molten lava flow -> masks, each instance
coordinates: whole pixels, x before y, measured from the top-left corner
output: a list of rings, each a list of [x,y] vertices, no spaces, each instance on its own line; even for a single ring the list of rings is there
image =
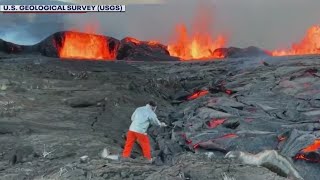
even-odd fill
[[[168,45],[168,50],[171,56],[174,56],[179,57],[183,60],[198,59],[219,58],[223,58],[222,54],[213,53],[215,49],[222,48],[226,43],[226,39],[222,36],[221,35],[214,39],[207,33],[195,33],[191,35],[188,34],[187,30],[185,25],[181,25],[177,27],[176,31],[178,35],[178,37],[175,41],[174,43]]]
[[[83,33],[75,32],[67,32],[64,34],[64,38],[62,44],[62,45],[59,50],[59,57],[62,58],[83,59],[109,60],[111,60],[115,59],[115,52],[110,52],[108,44],[108,40],[103,36]]]
[[[224,123],[226,119],[213,119],[209,121],[205,124],[207,124],[209,128],[215,128],[220,125]]]
[[[200,90],[198,91],[197,91],[191,95],[187,97],[187,100],[193,100],[198,98],[204,96],[210,92],[207,90]]]
[[[316,54],[320,54],[320,26],[312,26],[307,32],[304,38],[298,43],[292,45],[291,49],[287,50],[276,50],[272,52],[272,55],[275,56],[297,55]]]
[[[314,143],[303,149],[302,152],[307,153],[307,152],[311,152],[320,150],[320,138],[319,140],[315,140]]]
[[[318,139],[314,141],[314,143],[301,150],[300,153],[298,153],[295,157],[295,159],[300,159],[313,162],[318,162],[320,161],[319,158],[319,154],[316,153],[320,150],[320,139]],[[317,156],[307,155],[310,153],[312,154],[314,151],[314,154],[317,154]]]

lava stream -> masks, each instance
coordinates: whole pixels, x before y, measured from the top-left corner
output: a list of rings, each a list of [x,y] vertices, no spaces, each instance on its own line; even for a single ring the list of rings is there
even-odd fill
[[[200,90],[195,92],[186,98],[188,99],[186,100],[193,100],[199,98],[208,94],[210,92],[207,90]]]

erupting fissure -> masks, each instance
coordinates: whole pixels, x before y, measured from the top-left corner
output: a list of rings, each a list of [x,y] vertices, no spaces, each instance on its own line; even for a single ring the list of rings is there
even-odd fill
[[[116,56],[116,52],[111,52],[109,48],[108,41],[108,40],[105,36],[75,32],[65,32],[63,40],[62,45],[59,49],[59,57],[62,58],[82,59],[105,60],[114,60]]]
[[[167,46],[167,50],[171,56],[179,57],[182,60],[192,60],[215,59],[225,58],[223,53],[222,53],[216,49],[224,48],[227,42],[227,38],[225,36],[221,35],[214,37],[210,34],[210,22],[212,22],[209,15],[204,15],[200,13],[202,15],[194,20],[196,23],[191,30],[188,30],[185,24],[181,24],[176,26],[175,36],[171,40]],[[90,30],[90,33],[82,33],[74,31],[65,32],[62,44],[58,49],[60,58],[81,59],[110,60],[114,60],[118,49],[110,50],[108,42],[108,37],[94,34],[97,31]],[[320,25],[315,25],[310,28],[300,42],[293,44],[290,49],[284,50],[275,50],[270,52],[271,56],[305,55],[320,54]],[[124,40],[134,43],[136,45],[143,43],[152,47],[160,43],[156,41],[140,41],[134,38],[128,37]],[[232,94],[229,90],[225,93]]]
[[[188,34],[187,29],[185,25],[179,25],[176,29],[177,37],[174,42],[168,45],[168,50],[171,56],[175,56],[180,58],[183,60],[201,59],[218,58],[223,58],[222,54],[218,54],[214,53],[214,50],[224,47],[226,43],[226,38],[221,35],[220,35],[216,37],[218,38],[214,39],[207,33],[203,33],[197,32],[193,34]]]
[[[194,16],[193,21],[189,29],[188,30],[186,24],[182,23],[176,24],[174,36],[170,40],[167,49],[171,56],[179,57],[182,60],[192,60],[199,59],[197,60],[208,59],[217,59],[224,58],[224,55],[220,53],[216,53],[215,50],[221,48],[225,47],[227,42],[227,38],[223,35],[219,33],[219,34],[215,36],[211,33],[214,31],[213,27],[215,7],[210,4],[203,2],[199,2]]]
[[[295,55],[320,54],[320,25],[316,26],[312,26],[307,32],[305,36],[300,42],[293,44],[291,48],[287,50],[276,50],[272,52],[272,55],[275,56],[280,56]]]

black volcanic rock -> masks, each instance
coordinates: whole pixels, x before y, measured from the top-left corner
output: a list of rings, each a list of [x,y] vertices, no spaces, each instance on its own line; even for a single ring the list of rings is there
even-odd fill
[[[30,53],[34,53],[38,52],[37,49],[37,45],[31,46],[24,45],[20,45],[5,41],[1,39],[0,40],[0,52],[4,52],[10,54],[17,54]]]
[[[263,56],[267,56],[271,55],[267,52],[259,48],[252,46],[245,48],[230,47],[228,48],[222,48],[216,49],[213,53],[213,54],[222,56],[226,58],[232,58],[249,57]]]
[[[1,39],[0,40],[0,51],[10,54],[11,53],[21,53],[23,50],[23,46],[17,45],[13,43],[8,42]]]
[[[120,60],[133,60],[144,61],[149,60],[154,61],[152,60],[165,61],[171,61],[178,60],[178,58],[171,57],[168,51],[167,50],[166,46],[163,45],[158,43],[148,42],[144,41],[140,41],[136,39],[128,37],[122,39],[121,42],[117,55],[117,59]]]
[[[58,48],[62,46],[63,40],[64,32],[57,32],[48,37],[39,43],[33,46],[35,46],[35,47],[42,55],[50,57],[58,57]]]
[[[61,45],[62,44],[63,32],[59,32],[50,36],[44,40],[37,44],[29,46],[25,45],[18,45],[10,42],[6,42],[6,41],[0,39],[0,51],[10,54],[25,53],[40,53],[45,56],[54,57],[58,57],[58,52],[57,45]]]
[[[115,54],[117,54],[117,50],[118,51],[121,44],[119,43],[121,43],[120,40],[116,39],[112,37],[107,37],[107,40],[110,53],[111,52],[115,52]]]

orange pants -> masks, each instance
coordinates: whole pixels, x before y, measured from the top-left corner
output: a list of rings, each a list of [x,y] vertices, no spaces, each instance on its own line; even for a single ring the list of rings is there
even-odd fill
[[[150,143],[149,139],[147,135],[131,131],[128,131],[127,136],[126,143],[123,152],[122,156],[126,158],[130,157],[131,153],[131,151],[136,141],[137,140],[142,149],[143,152],[143,156],[149,160],[151,160],[151,150]]]

